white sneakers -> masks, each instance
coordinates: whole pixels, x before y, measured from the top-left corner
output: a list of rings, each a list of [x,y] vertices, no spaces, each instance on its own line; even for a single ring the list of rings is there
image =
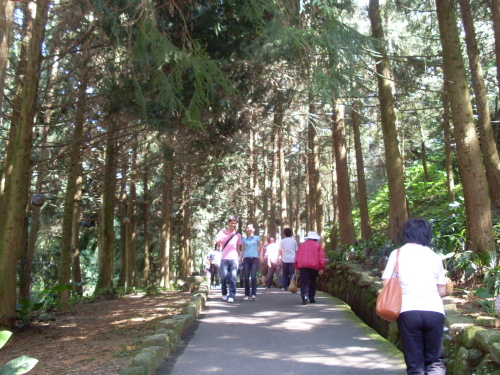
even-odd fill
[[[244,298],[245,301],[249,300],[249,298],[250,297],[246,296]]]
[[[228,300],[229,303],[234,303],[234,299],[231,297],[229,297]]]
[[[222,295],[222,300],[224,301],[228,300],[228,296],[226,295]]]
[[[257,299],[256,295],[252,295],[252,298],[251,296],[252,300],[256,300]]]

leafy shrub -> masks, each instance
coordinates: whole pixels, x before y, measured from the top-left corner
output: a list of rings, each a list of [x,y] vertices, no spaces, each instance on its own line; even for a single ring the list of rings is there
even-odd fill
[[[38,360],[33,358],[28,357],[23,355],[10,361],[1,367],[0,368],[0,375],[11,375],[24,374],[31,370],[38,362]],[[11,337],[12,333],[8,331],[0,331],[0,349],[4,346],[9,339]]]
[[[24,298],[20,298],[16,307],[16,313],[14,316],[17,322],[17,327],[21,329],[35,324],[41,322],[54,321],[55,319],[52,315],[47,313],[48,310],[53,309],[55,305],[54,300],[54,296],[59,292],[71,289],[71,285],[67,285],[63,286],[58,286],[41,291],[32,301]]]

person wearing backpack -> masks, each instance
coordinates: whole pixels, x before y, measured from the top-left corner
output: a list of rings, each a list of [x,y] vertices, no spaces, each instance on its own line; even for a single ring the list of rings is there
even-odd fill
[[[222,300],[223,300],[233,304],[236,293],[236,280],[237,276],[239,255],[240,255],[242,244],[242,239],[241,234],[237,233],[237,229],[239,218],[234,215],[228,217],[228,228],[220,230],[216,237],[216,248],[221,251],[220,273]],[[228,283],[229,285],[229,292],[228,289]]]

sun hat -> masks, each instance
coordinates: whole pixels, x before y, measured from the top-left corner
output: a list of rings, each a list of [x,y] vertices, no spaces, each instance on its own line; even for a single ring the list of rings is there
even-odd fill
[[[320,240],[322,238],[314,231],[309,231],[308,235],[304,238],[307,240],[308,239],[316,240]]]

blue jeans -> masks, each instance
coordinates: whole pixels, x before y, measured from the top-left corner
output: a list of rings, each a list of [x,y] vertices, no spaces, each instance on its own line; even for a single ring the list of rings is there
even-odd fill
[[[250,282],[249,278],[252,277],[251,290],[251,295],[256,295],[257,285],[257,279],[256,275],[259,263],[258,257],[244,257],[243,260],[243,274],[244,280],[245,296],[250,296]],[[250,274],[251,271],[251,276]]]
[[[295,273],[294,263],[288,263],[282,262],[282,282],[283,288],[287,289],[290,284],[291,279],[294,277]]]
[[[228,294],[227,282],[229,285],[229,297],[234,298],[236,294],[236,281],[238,266],[238,260],[228,259],[222,259],[220,266],[221,291],[223,296]]]

